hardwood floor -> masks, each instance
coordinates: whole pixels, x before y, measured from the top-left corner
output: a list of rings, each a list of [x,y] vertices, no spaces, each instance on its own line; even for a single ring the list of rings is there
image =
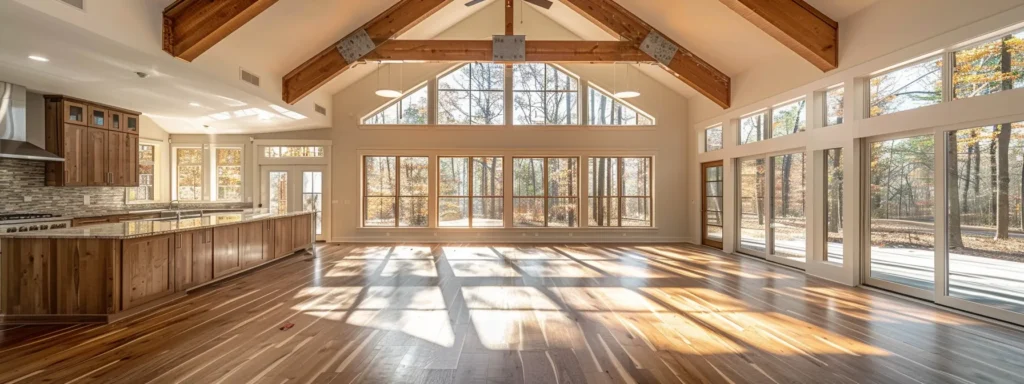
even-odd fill
[[[249,383],[348,383],[352,382],[581,383],[659,382],[680,383],[978,383],[1019,382],[1024,373],[1024,333],[884,294],[839,286],[780,267],[692,246],[573,246],[453,245],[433,246],[321,245],[316,250],[319,256],[299,255],[246,276],[205,288],[164,309],[110,325],[48,326],[8,326],[0,329],[0,382]]]

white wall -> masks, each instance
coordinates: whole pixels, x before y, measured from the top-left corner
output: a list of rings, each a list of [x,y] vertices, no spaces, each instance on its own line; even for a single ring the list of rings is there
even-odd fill
[[[670,89],[632,69],[631,81],[644,95],[630,102],[656,118],[658,124],[653,127],[527,127],[519,126],[461,127],[433,126],[361,126],[360,119],[387,101],[374,95],[376,76],[368,76],[335,95],[334,104],[333,157],[334,223],[331,240],[364,242],[381,241],[532,241],[680,241],[685,225],[678,193],[685,188],[684,159],[685,132],[688,119],[686,99]],[[655,229],[434,229],[361,228],[361,156],[368,154],[413,155],[515,155],[628,156],[633,155],[654,156]],[[441,34],[438,39],[469,38],[480,39],[502,31],[502,7],[497,2]],[[535,39],[579,39],[575,35],[528,7],[522,32]],[[400,66],[405,90],[430,79],[452,66],[441,64],[407,64]],[[612,87],[613,66],[604,65],[570,65],[565,68],[581,77],[581,88],[590,80],[605,89]],[[619,77],[622,82],[624,71],[620,66]],[[513,192],[506,188],[506,196]]]
[[[719,160],[725,161],[725,252],[736,251],[737,159],[770,154],[803,151],[807,156],[808,232],[824,225],[823,214],[815,202],[823,202],[819,184],[823,182],[821,152],[831,148],[843,148],[845,159],[844,170],[846,174],[844,196],[859,196],[861,191],[860,176],[862,165],[859,155],[865,138],[889,135],[935,134],[941,144],[943,131],[1020,120],[1024,119],[1024,90],[1006,91],[993,95],[946,102],[935,105],[873,118],[866,118],[866,81],[871,74],[911,60],[958,47],[994,32],[1019,25],[1024,21],[1024,8],[1019,1],[965,2],[896,0],[880,2],[840,24],[846,30],[840,53],[841,68],[824,75],[817,72],[799,75],[799,63],[792,63],[796,69],[786,71],[787,64],[771,64],[779,72],[759,75],[768,78],[760,80],[741,79],[735,85],[736,107],[707,117],[695,118],[688,134],[687,169],[695,175],[701,163]],[[845,123],[823,128],[819,103],[808,109],[808,131],[751,144],[739,145],[739,117],[802,96],[814,101],[820,90],[839,83],[846,84]],[[823,243],[815,236],[808,236],[809,261],[806,266],[808,273],[849,284],[859,284],[860,246],[854,239],[862,239],[859,199],[846,199],[844,203],[845,223],[845,265],[837,267],[823,263]],[[687,191],[687,240],[696,243],[700,242],[701,222],[699,216],[700,188],[696,176]],[[703,130],[715,124],[724,126],[724,150],[703,152]],[[702,115],[710,114],[695,97],[690,105]],[[944,188],[936,188],[938,201],[944,201]],[[943,218],[937,214],[940,228]],[[779,87],[790,87],[780,93]]]

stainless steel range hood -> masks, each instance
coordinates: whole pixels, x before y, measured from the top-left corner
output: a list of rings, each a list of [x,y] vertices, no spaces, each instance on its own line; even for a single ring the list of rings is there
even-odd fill
[[[26,107],[27,101],[27,91],[25,87],[0,81],[0,158],[9,158],[29,160],[64,162],[63,158],[54,154],[27,141]]]

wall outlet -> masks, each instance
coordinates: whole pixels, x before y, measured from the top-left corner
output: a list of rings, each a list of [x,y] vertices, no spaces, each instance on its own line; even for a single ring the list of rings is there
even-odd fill
[[[83,200],[83,204],[87,206],[90,205],[91,205],[91,196],[89,195],[84,195]]]
[[[32,197],[28,195],[25,195],[24,198],[24,202],[30,202],[32,201]]]

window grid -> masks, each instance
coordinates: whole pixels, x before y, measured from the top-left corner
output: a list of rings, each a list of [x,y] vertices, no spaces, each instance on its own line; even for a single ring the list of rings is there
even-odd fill
[[[215,149],[215,170],[216,178],[215,182],[216,200],[221,201],[242,201],[243,173],[243,152],[241,148],[228,148],[222,147]]]
[[[264,157],[269,158],[302,158],[306,157],[313,158],[325,157],[325,147],[321,146],[271,146],[269,147],[264,147]]]
[[[576,157],[546,157],[542,158],[528,157],[513,157],[513,164],[518,160],[524,160],[533,161],[543,159],[543,195],[522,196],[518,196],[513,189],[513,195],[514,207],[516,200],[540,199],[544,202],[543,207],[543,227],[547,228],[551,226],[549,218],[551,201],[555,199],[570,199],[576,201],[574,212],[578,212],[579,202],[579,193],[577,188],[579,181],[579,159]],[[550,179],[550,160],[567,159],[571,164],[575,164],[575,182],[569,184],[570,195],[563,195],[551,196],[549,187]],[[578,227],[578,215],[573,222],[569,223],[569,227]],[[513,217],[514,227],[528,227],[515,225],[515,220]],[[512,179],[516,179],[515,174]]]
[[[499,161],[495,163],[500,165],[495,173],[502,176],[502,184],[504,181],[503,174],[504,166],[502,157],[492,156],[478,156],[472,157],[460,156],[444,156],[438,158],[437,167],[439,182],[441,177],[441,168],[445,159],[464,159],[468,161],[466,170],[467,174],[467,184],[466,189],[467,195],[450,195],[442,193],[443,187],[440,182],[437,187],[438,195],[437,223],[439,227],[446,228],[477,228],[474,224],[474,199],[504,199],[504,185],[497,185],[495,189],[500,189],[503,194],[491,194],[479,195],[474,190],[476,183],[475,167],[474,165],[477,160],[481,160],[493,159]],[[442,199],[468,199],[467,209],[468,227],[450,226],[441,226],[441,212],[440,205]],[[505,226],[503,225],[499,227],[483,227],[486,228],[500,228]]]
[[[524,122],[517,119],[513,120],[513,125],[570,125],[577,124],[579,119],[579,79],[549,64],[526,63],[528,64],[515,64],[513,71],[513,116],[524,114],[532,118],[534,105],[528,105],[528,111],[522,111],[521,101],[517,96],[524,94],[529,95],[540,95],[543,123],[538,123],[533,119]],[[518,70],[538,65],[544,65],[540,80],[541,84],[540,89],[531,89],[526,80],[522,80],[527,86],[522,88],[515,80],[519,74]],[[564,97],[566,102],[555,107],[571,107],[564,119],[553,119],[551,115],[552,111],[549,104],[549,95],[560,95],[559,100]],[[564,79],[564,90],[562,85]],[[527,99],[532,101],[533,97]]]
[[[364,193],[363,221],[364,227],[393,227],[397,228],[404,227],[424,227],[424,225],[402,225],[402,198],[425,199],[429,199],[429,189],[427,194],[423,195],[415,194],[402,194],[402,160],[415,158],[422,159],[427,159],[429,168],[429,158],[425,157],[411,156],[363,156],[363,195]],[[369,183],[367,179],[368,174],[366,171],[367,160],[373,158],[389,158],[394,159],[394,185],[390,194],[383,194],[371,195],[369,191]],[[366,224],[369,218],[370,198],[388,198],[392,199],[392,213],[394,224],[390,225],[372,225]]]
[[[426,84],[424,84],[394,100],[387,103],[384,107],[380,108],[362,120],[364,125],[423,125],[428,124],[428,118],[427,107],[430,103],[429,90]],[[416,108],[420,115],[406,116],[406,112],[411,108]]]
[[[505,100],[506,88],[504,65],[492,63],[468,63],[438,77],[438,87],[436,104],[437,108],[437,125],[505,125],[505,115],[506,109]],[[488,111],[487,115],[477,116],[474,111],[480,106],[474,106],[474,100],[486,100],[498,94],[502,96],[493,100],[494,105],[490,105],[495,111]],[[448,86],[445,80],[450,77],[454,79],[463,68],[468,68],[467,87],[459,88]],[[451,111],[443,106],[441,102],[448,102],[449,95],[455,95],[456,99],[452,101],[453,107],[457,109],[464,97],[466,101],[467,111],[456,111],[461,116],[457,116]],[[500,66],[503,75],[494,82],[490,75],[479,75],[486,70],[492,70]],[[482,81],[475,76],[485,76],[486,84],[473,85]],[[487,116],[493,112],[494,116]],[[487,121],[489,117],[492,121]]]
[[[611,196],[589,197],[592,199],[611,199],[617,201],[616,207],[617,213],[616,217],[617,225],[614,227],[623,227],[622,222],[626,212],[626,201],[629,199],[643,199],[647,201],[647,224],[641,227],[649,227],[653,226],[652,184],[653,171],[652,166],[652,158],[648,157],[592,157],[588,165],[590,171],[596,175],[595,162],[604,159],[615,160],[616,168],[616,191],[615,195]],[[626,175],[626,159],[637,160],[642,160],[645,166],[647,179],[644,182],[644,189],[649,192],[645,195],[628,195],[625,193]],[[597,221],[597,227],[609,227]],[[593,185],[593,179],[589,182]],[[592,208],[594,204],[588,204]]]
[[[180,147],[175,149],[176,156],[176,200],[198,201],[203,199],[203,155],[204,149],[199,147]]]
[[[154,145],[140,144],[138,154],[138,187],[129,189],[129,201],[155,201],[155,160],[156,158]]]

